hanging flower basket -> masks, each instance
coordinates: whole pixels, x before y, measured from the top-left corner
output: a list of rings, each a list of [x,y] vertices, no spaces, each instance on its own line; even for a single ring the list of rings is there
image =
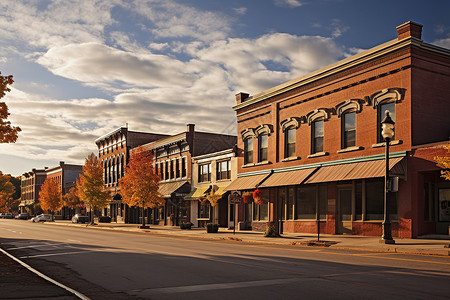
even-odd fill
[[[248,203],[252,202],[253,198],[253,197],[251,192],[244,192],[242,196],[243,200],[243,202],[247,204]]]
[[[207,200],[207,198],[203,196],[200,196],[198,199],[201,204],[206,204]]]
[[[214,191],[214,189],[212,189],[210,195],[207,196],[207,200],[210,202],[211,206],[215,207],[218,203],[218,202],[222,197],[222,195],[216,194]]]
[[[258,189],[256,189],[253,193],[253,198],[255,202],[256,203],[260,205],[264,202],[263,201],[262,191]]]

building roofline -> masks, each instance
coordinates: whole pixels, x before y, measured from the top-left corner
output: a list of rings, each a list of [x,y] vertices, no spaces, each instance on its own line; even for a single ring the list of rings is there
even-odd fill
[[[217,156],[233,153],[233,148],[229,148],[231,149],[227,149],[220,151],[217,152],[200,155],[191,158],[194,160],[198,160],[212,157]]]
[[[232,107],[235,111],[259,102],[313,82],[330,76],[361,64],[400,49],[409,46],[415,46],[430,51],[440,53],[440,54],[450,56],[450,49],[444,48],[424,42],[420,39],[412,37],[401,39],[402,40],[395,39],[359,53],[300,77],[279,85],[255,95],[249,97],[243,102]]]
[[[122,130],[123,129],[127,129],[127,127],[120,127],[118,128],[117,128],[108,133],[107,133],[100,137],[95,140],[95,144],[96,143],[116,133]]]

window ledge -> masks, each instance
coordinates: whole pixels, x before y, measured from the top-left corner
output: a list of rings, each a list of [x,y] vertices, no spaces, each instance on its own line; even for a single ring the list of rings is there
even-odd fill
[[[403,141],[401,140],[394,140],[389,143],[390,147],[391,146],[399,145],[403,143]],[[381,143],[374,144],[373,143],[372,148],[385,147],[386,143],[385,142],[381,142]]]
[[[218,182],[224,182],[231,181],[231,178],[227,179],[223,179],[215,180]]]
[[[264,165],[271,164],[271,162],[269,161],[261,161],[263,162],[259,162],[254,164],[255,166]]]
[[[350,147],[343,149],[337,151],[337,153],[343,153],[357,151],[365,149],[363,148],[365,147],[357,146],[353,146],[355,147]]]
[[[330,154],[327,152],[317,152],[319,153],[315,153],[307,156],[309,158],[313,158],[317,157],[326,156]]]
[[[290,156],[292,157],[283,158],[285,159],[281,160],[283,162],[298,160],[302,159],[301,158],[297,156]]]
[[[250,163],[243,165],[242,168],[246,168],[255,166],[255,163]]]

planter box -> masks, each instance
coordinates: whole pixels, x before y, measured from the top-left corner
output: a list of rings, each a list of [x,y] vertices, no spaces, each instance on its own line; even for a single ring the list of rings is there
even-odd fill
[[[219,224],[214,224],[208,223],[206,226],[207,229],[207,233],[217,233],[219,228]]]

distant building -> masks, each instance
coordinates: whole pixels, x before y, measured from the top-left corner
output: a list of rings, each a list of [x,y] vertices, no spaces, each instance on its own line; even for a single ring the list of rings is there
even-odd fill
[[[47,175],[46,179],[54,180],[58,183],[61,189],[61,194],[64,196],[72,187],[76,186],[76,181],[79,177],[79,176],[83,171],[81,165],[67,164],[61,160],[59,166],[57,166],[45,169]],[[55,219],[70,219],[75,214],[75,210],[71,209],[67,207],[63,207],[60,211],[55,212]]]
[[[440,169],[433,160],[433,156],[445,154],[443,145],[449,142],[450,130],[450,50],[422,42],[421,36],[422,25],[408,22],[397,27],[397,38],[313,72],[255,95],[240,93],[236,95],[236,104],[233,108],[237,113],[239,158],[238,163],[238,177],[226,190],[242,193],[261,189],[264,201],[260,205],[253,202],[241,205],[243,212],[239,221],[252,230],[265,230],[268,222],[276,224],[282,231],[316,233],[318,221],[321,232],[331,234],[351,234],[381,236],[384,205],[385,143],[381,135],[381,123],[387,109],[395,122],[395,138],[390,144],[390,176],[399,177],[398,192],[389,193],[388,207],[391,214],[393,236],[409,238],[432,233],[447,233],[450,225],[450,183],[440,177]]]
[[[126,165],[129,159],[130,150],[138,146],[166,137],[167,135],[160,134],[130,131],[125,127],[121,127],[95,140],[99,153],[99,159],[103,167],[103,177],[106,190],[110,193],[111,197],[110,205],[102,212],[103,214],[111,217],[113,222],[125,222],[125,211],[127,210],[126,206],[122,204],[122,199],[119,193],[119,180],[124,174]]]
[[[21,213],[29,213],[34,216],[35,212],[35,205],[39,203],[39,194],[41,187],[45,180],[47,175],[46,169],[32,169],[32,171],[24,173],[21,177],[21,201],[19,205],[19,209]]]

